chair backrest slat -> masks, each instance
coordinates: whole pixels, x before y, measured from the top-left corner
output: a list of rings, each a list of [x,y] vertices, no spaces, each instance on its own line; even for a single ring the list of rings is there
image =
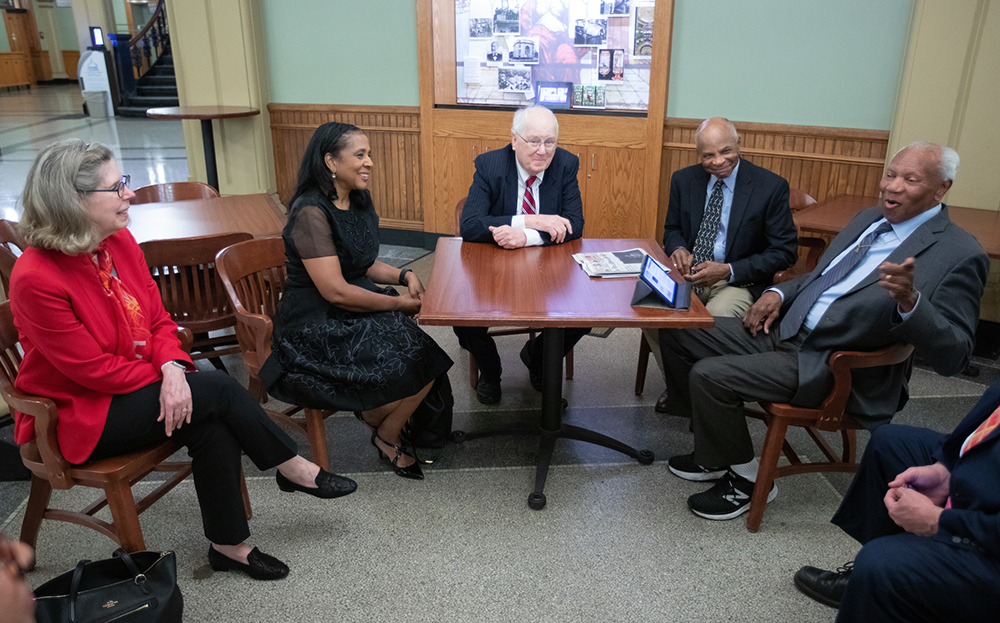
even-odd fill
[[[146,186],[135,190],[135,196],[130,203],[136,205],[152,203],[213,198],[221,196],[214,188],[206,184],[198,182],[173,182]]]

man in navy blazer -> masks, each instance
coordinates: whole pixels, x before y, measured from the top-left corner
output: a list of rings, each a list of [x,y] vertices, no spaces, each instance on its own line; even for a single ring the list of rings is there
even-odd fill
[[[864,545],[854,561],[833,572],[805,566],[795,574],[795,584],[802,592],[823,603],[840,609],[836,621],[996,621],[1000,592],[1000,447],[1000,383],[993,384],[950,435],[931,430],[898,425],[883,426],[873,433],[855,478],[832,522]]]
[[[461,233],[464,241],[495,244],[507,249],[558,244],[581,237],[584,223],[581,197],[577,177],[579,162],[577,157],[556,146],[558,138],[558,123],[553,113],[544,107],[530,106],[516,111],[511,128],[511,144],[501,149],[485,153],[476,158],[474,176],[462,214]],[[501,399],[500,380],[502,368],[494,340],[487,333],[488,327],[454,327],[461,345],[473,355],[480,372],[476,390],[478,400],[486,405],[496,403]],[[525,344],[521,352],[522,362],[528,367],[532,386],[540,392],[542,381],[542,340],[541,336]],[[569,328],[565,332],[565,353],[569,351],[590,329]]]
[[[672,174],[663,241],[664,250],[673,260],[679,276],[698,287],[694,290],[712,315],[718,317],[741,317],[772,281],[774,273],[792,266],[797,256],[797,234],[789,206],[789,185],[785,179],[740,157],[738,132],[729,120],[717,117],[705,120],[696,131],[695,143],[700,162]],[[645,330],[644,334],[662,371],[657,330]],[[655,405],[658,412],[666,412],[668,396],[666,390]],[[712,219],[713,200],[717,200],[716,219]]]
[[[981,299],[989,269],[989,259],[973,236],[950,221],[942,198],[951,186],[960,160],[954,151],[932,143],[914,143],[896,153],[879,182],[883,204],[860,212],[831,243],[811,273],[767,289],[743,318],[718,318],[713,329],[669,330],[660,333],[671,408],[676,415],[691,415],[695,440],[694,453],[670,458],[669,471],[681,478],[697,481],[718,480],[712,488],[687,499],[691,512],[708,519],[729,520],[748,510],[757,474],[757,462],[743,409],[744,402],[769,401],[814,408],[829,394],[834,380],[826,362],[838,350],[875,351],[904,340],[941,375],[954,375],[965,369],[971,358]],[[906,373],[910,362],[856,371],[845,410],[870,430],[888,421],[908,399]],[[767,499],[773,499],[778,488],[772,486]]]

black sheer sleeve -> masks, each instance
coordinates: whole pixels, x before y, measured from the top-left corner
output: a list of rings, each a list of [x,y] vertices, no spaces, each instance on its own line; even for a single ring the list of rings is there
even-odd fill
[[[323,257],[337,256],[337,250],[333,238],[330,224],[322,210],[316,206],[304,206],[299,210],[294,224],[291,231],[291,236],[301,259],[313,259]]]

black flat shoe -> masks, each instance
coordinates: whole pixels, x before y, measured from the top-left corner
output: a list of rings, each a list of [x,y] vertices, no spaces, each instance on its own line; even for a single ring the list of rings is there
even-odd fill
[[[853,567],[853,562],[849,562],[834,571],[829,571],[809,566],[802,567],[794,576],[794,584],[803,593],[813,599],[825,605],[838,609],[847,587]]]
[[[357,490],[357,483],[351,479],[331,473],[321,468],[315,479],[316,487],[304,487],[286,478],[279,470],[276,474],[276,481],[279,489],[285,492],[294,492],[299,491],[323,499],[330,499],[345,496]]]
[[[210,546],[208,556],[209,564],[214,571],[226,571],[233,570],[242,571],[255,580],[275,580],[285,578],[289,573],[289,568],[281,561],[269,555],[263,553],[256,547],[249,553],[247,564],[232,559]]]
[[[377,430],[372,431],[371,443],[378,452],[380,458],[388,459],[396,474],[401,477],[420,480],[425,479],[420,465],[422,461],[417,457],[414,449],[408,451],[402,447],[398,446],[387,441],[378,436]],[[380,440],[387,445],[395,449],[397,454],[390,460],[388,456],[376,445],[376,439]],[[404,455],[409,456],[414,459],[414,463],[404,467],[398,465],[399,458]]]

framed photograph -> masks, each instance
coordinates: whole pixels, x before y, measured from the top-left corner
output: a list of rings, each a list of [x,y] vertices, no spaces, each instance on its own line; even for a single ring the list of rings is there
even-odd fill
[[[522,93],[533,94],[533,90],[531,80],[531,69],[525,68],[506,68],[502,67],[498,69],[498,88],[500,92]]]
[[[575,95],[575,88],[573,84],[568,82],[538,82],[536,85],[536,103],[551,109],[569,109],[571,106],[571,102]]]
[[[490,44],[490,51],[484,56],[488,66],[497,66],[503,61],[506,50],[505,37],[494,37]]]
[[[508,62],[522,64],[537,65],[539,61],[539,37],[511,37],[512,41],[508,46],[509,51],[508,56]]]
[[[654,5],[633,5],[630,20],[631,46],[631,58],[636,59],[651,59],[652,48]]]
[[[619,81],[623,80],[623,75],[625,56],[625,49],[600,49],[598,59],[597,78],[601,81]]]
[[[500,4],[504,5],[494,9],[493,32],[498,35],[515,35],[520,34],[520,4],[519,0],[508,0]]]
[[[607,18],[601,18],[599,19],[576,19],[574,30],[574,45],[579,47],[582,46],[601,46],[606,44],[607,40]]]
[[[488,39],[493,37],[493,21],[488,18],[469,18],[469,39]]]
[[[600,11],[601,15],[618,16],[628,16],[630,12],[630,0],[601,0],[600,5]]]

